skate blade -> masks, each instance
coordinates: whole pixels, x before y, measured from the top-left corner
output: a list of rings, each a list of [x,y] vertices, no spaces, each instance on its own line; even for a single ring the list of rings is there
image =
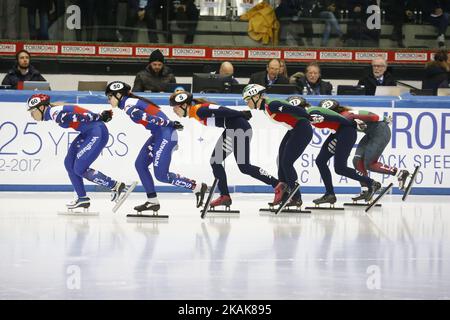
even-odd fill
[[[319,206],[309,207],[305,207],[305,209],[310,210],[318,210],[335,211],[343,211],[346,209],[343,207],[321,207],[318,205]]]
[[[371,204],[369,203],[345,203],[342,205],[346,206],[353,207],[366,207]],[[379,204],[374,205],[377,207],[381,207],[383,205]]]
[[[393,186],[393,183],[390,183],[387,187],[383,189],[377,197],[366,207],[365,211],[366,213],[370,211],[373,207],[375,207],[378,202],[390,191]]]
[[[215,179],[211,187],[205,204],[201,211],[201,218],[204,219],[207,213],[210,206],[211,201],[217,185],[218,181],[218,179]]]
[[[139,182],[135,181],[129,187],[125,193],[121,198],[119,198],[116,204],[112,209],[113,213],[115,213],[125,201],[131,193],[134,190],[138,183]]]
[[[416,166],[414,171],[406,188],[402,197],[402,201],[405,201],[408,196],[410,194],[413,184],[414,186],[415,180],[415,179],[419,171],[420,167],[421,166]]]
[[[70,210],[66,211],[59,211],[58,210],[57,215],[64,216],[98,216],[99,214],[99,212],[83,211],[77,211]]]
[[[169,218],[169,216],[168,215],[150,214],[129,214],[125,217],[130,218],[136,219],[155,220],[161,220],[161,221]]]

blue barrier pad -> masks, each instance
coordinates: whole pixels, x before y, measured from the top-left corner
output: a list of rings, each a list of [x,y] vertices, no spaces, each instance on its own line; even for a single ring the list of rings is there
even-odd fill
[[[307,96],[307,100],[313,105],[317,105],[322,100],[328,98],[336,99],[343,105],[358,107],[366,107],[423,108],[450,108],[450,97],[424,96],[417,96],[405,95],[401,97],[387,96],[350,96],[345,95],[341,96]],[[52,96],[52,101],[63,101],[67,103],[80,104],[108,104],[104,92],[96,91],[41,91]],[[221,105],[232,106],[245,105],[240,94],[195,94],[196,97],[205,98]],[[37,92],[26,90],[0,90],[0,100],[4,102],[21,102],[25,103],[30,96]],[[150,99],[156,103],[162,105],[168,105],[169,93],[143,93],[136,93],[136,94]],[[288,95],[278,95],[274,94],[269,97],[285,99]]]

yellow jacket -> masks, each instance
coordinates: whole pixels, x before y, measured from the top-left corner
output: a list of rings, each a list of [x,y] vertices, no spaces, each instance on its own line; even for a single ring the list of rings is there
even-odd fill
[[[265,0],[252,8],[239,18],[244,21],[249,21],[248,33],[250,37],[254,40],[258,41],[262,41],[263,44],[268,44],[270,40],[274,46],[278,44],[279,34],[280,25],[276,17],[274,9]]]

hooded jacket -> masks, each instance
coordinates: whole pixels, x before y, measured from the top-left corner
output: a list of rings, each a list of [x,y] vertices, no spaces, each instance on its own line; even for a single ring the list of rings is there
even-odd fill
[[[17,63],[16,63],[13,68],[9,70],[2,82],[2,85],[10,85],[12,90],[13,89],[17,89],[17,84],[18,86],[19,81],[48,81],[40,74],[41,73],[30,64],[28,68],[28,72],[24,75],[19,71]]]
[[[425,69],[425,75],[422,82],[422,89],[432,89],[436,96],[438,88],[448,88],[449,82],[448,75],[449,77],[449,72],[442,66],[437,63],[428,63]]]

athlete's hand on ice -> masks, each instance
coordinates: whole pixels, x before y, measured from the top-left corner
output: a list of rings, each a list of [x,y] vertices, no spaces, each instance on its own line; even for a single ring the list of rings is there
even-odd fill
[[[310,117],[310,122],[312,122],[314,124],[320,123],[324,121],[324,117],[321,115],[312,114]]]
[[[105,110],[101,112],[100,116],[100,120],[104,122],[109,122],[112,118],[113,113],[112,110]]]
[[[251,111],[245,110],[246,111],[241,111],[241,112],[243,116],[247,121],[251,119],[252,118],[252,114]]]
[[[177,130],[181,131],[182,129],[183,131],[184,127],[179,121],[174,121],[172,126]]]
[[[356,127],[358,131],[363,131],[367,128],[367,124],[363,121],[358,119],[354,119],[355,123],[356,123]]]
[[[383,117],[383,121],[388,124],[388,125],[392,123],[392,115],[388,115]]]

